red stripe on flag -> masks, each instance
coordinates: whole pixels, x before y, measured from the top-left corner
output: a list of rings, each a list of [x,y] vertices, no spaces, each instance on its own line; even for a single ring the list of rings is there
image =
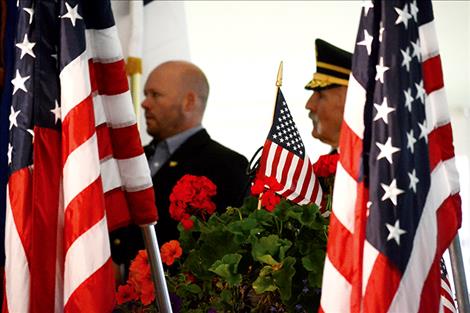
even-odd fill
[[[101,124],[103,125],[99,125],[96,129],[97,140],[98,144],[99,157],[100,161],[106,157],[114,155],[113,154],[113,150],[111,141],[109,128],[108,128],[106,124]]]
[[[62,126],[62,161],[64,164],[69,154],[86,141],[95,133],[94,116],[94,111],[92,97],[89,96],[71,110],[69,112],[63,121]]]
[[[349,254],[345,253],[345,249],[349,249],[353,247],[353,235],[349,230],[345,228],[343,224],[338,220],[333,212],[330,216],[329,232],[327,252],[328,257],[332,263],[335,267],[348,282],[351,283],[353,274],[353,260]]]
[[[292,162],[294,156],[295,155],[291,153],[287,153],[286,161],[285,162],[282,169],[282,174],[280,184],[285,185],[287,181],[288,177],[288,173],[289,173]]]
[[[380,252],[377,257],[367,283],[367,286],[365,291],[363,307],[364,312],[372,312],[376,313],[387,312],[392,302],[401,280],[401,274],[389,261],[386,257],[385,258]]]
[[[270,177],[276,178],[279,165],[280,155],[281,157],[282,148],[279,146],[275,144],[274,143],[275,151],[275,152],[273,160],[271,164],[271,172]]]
[[[420,303],[418,313],[439,313],[441,283],[440,282],[440,261],[441,255],[436,255],[433,263],[430,268],[421,293]]]
[[[266,140],[264,144],[260,161],[260,167],[258,171],[258,173],[262,173],[264,175],[266,172],[266,167],[268,155],[268,153],[270,150],[272,142],[270,140]]]
[[[56,130],[45,128],[35,127],[34,132],[34,155],[33,162],[34,166],[33,179],[33,191],[32,195],[33,207],[33,215],[32,219],[34,223],[32,235],[33,242],[32,247],[32,256],[30,264],[31,280],[31,313],[54,312],[55,298],[55,285],[57,244],[63,244],[57,242],[58,216],[61,184],[60,147],[60,133]]]
[[[98,222],[103,219],[104,213],[104,202],[101,178],[100,177],[84,189],[70,202],[65,211],[64,220],[64,251],[67,251],[76,239]]]
[[[108,228],[110,232],[120,227],[128,225],[131,221],[129,210],[125,196],[125,193],[120,187],[109,191],[105,193],[105,201],[107,222]]]
[[[340,161],[344,168],[350,176],[356,179],[359,177],[361,156],[362,150],[362,142],[361,138],[356,135],[344,120],[341,127],[341,129],[339,145],[343,151],[347,151],[347,153],[340,153]]]
[[[128,82],[125,73],[125,64],[124,60],[120,60],[112,63],[94,63],[90,65],[90,69],[93,68],[90,72],[91,79],[93,83],[94,88],[91,90],[95,91],[97,90],[99,94],[104,95],[117,95],[125,92],[129,90]]]
[[[111,142],[112,142],[114,157],[117,159],[125,159],[135,157],[143,154],[143,148],[140,141],[134,139],[139,137],[139,133],[136,124],[130,126],[121,128],[110,128]]]
[[[155,222],[158,218],[158,211],[154,209],[155,207],[154,189],[151,187],[146,189],[134,192],[126,192],[125,195],[130,207],[130,212],[132,219],[136,224],[141,225],[150,223]]]
[[[109,282],[114,280],[113,269],[110,258],[103,266],[90,276],[77,288],[75,290],[67,302],[64,308],[64,313],[77,313],[82,312],[93,313],[112,312],[115,305],[115,293],[113,284],[109,284]],[[99,290],[99,295],[95,292]]]
[[[428,136],[428,142],[429,156],[430,166],[431,172],[439,162],[444,161],[450,159],[454,157],[454,148],[452,144],[448,144],[453,142],[451,123],[448,123],[432,131]]]
[[[424,84],[424,88],[427,94],[429,94],[434,91],[438,90],[444,87],[441,59],[440,60],[440,55],[438,55],[428,59],[422,63],[423,78]]]
[[[456,235],[458,230],[461,226],[462,219],[461,204],[461,198],[459,194],[454,194],[446,199],[439,208],[436,213],[437,217],[437,221],[438,235],[439,239],[437,243],[436,255],[441,256],[450,244]]]

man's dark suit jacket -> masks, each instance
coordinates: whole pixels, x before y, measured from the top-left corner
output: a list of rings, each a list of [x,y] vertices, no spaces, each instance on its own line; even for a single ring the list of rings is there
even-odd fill
[[[219,212],[224,212],[227,206],[240,206],[249,190],[249,179],[246,173],[248,162],[245,157],[211,139],[206,130],[202,129],[186,140],[152,178],[153,180],[156,202],[159,218],[156,228],[157,238],[160,246],[170,240],[178,238],[177,222],[170,217],[169,210],[169,197],[173,188],[179,179],[186,174],[208,177],[217,187],[217,193],[213,199]],[[113,233],[111,243],[113,260],[117,263],[128,263],[136,254],[138,250],[143,248],[142,238],[139,230],[134,227],[119,230]],[[152,157],[157,142],[153,141],[144,148],[147,158]]]

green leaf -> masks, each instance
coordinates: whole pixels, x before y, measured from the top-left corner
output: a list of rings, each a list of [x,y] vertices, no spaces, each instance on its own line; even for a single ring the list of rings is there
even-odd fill
[[[319,264],[323,264],[324,263],[325,255],[325,251],[320,249],[315,249],[317,250],[314,250],[308,255],[302,258],[302,264],[305,269],[310,272],[314,272],[317,273],[323,270],[319,266]]]
[[[241,283],[242,275],[237,273],[238,269],[238,265],[242,257],[240,254],[229,254],[224,256],[221,260],[217,260],[209,269],[211,271],[215,273],[226,280],[229,284],[232,287]]]
[[[196,294],[200,294],[201,293],[201,289],[198,285],[194,284],[188,284],[190,285],[186,285],[185,288],[188,292]]]
[[[278,235],[270,235],[266,237],[262,237],[258,239],[253,242],[252,253],[253,257],[257,260],[263,263],[273,265],[277,263],[276,258],[282,261],[285,255],[285,252],[292,246],[292,242],[286,239],[280,239]]]
[[[258,295],[267,291],[274,291],[278,289],[279,288],[275,285],[274,280],[271,274],[273,270],[271,266],[264,266],[261,270],[259,275],[257,279],[253,282],[253,288]]]
[[[286,301],[290,299],[292,291],[292,279],[296,272],[294,265],[296,262],[295,258],[291,257],[286,257],[284,261],[280,270],[274,271],[272,275],[275,285],[279,288],[280,295],[282,300]]]

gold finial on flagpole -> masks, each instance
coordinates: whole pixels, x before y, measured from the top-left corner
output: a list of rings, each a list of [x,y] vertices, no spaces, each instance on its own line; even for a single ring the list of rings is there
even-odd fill
[[[282,86],[282,82],[283,66],[283,61],[281,61],[279,67],[277,76],[276,85],[277,87],[281,87]]]

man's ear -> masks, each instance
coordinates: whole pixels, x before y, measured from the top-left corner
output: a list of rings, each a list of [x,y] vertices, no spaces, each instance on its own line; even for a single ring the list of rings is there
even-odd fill
[[[194,110],[196,106],[196,102],[197,98],[196,94],[192,91],[188,91],[185,97],[184,96],[183,109],[186,112],[190,112]]]

